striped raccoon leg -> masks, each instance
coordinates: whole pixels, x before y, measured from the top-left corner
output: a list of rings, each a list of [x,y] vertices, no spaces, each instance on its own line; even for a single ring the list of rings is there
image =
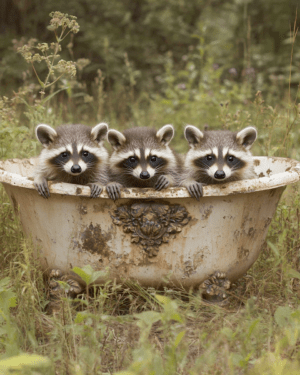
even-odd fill
[[[90,197],[93,198],[97,198],[101,193],[103,189],[103,186],[99,183],[88,183],[87,185],[91,188],[91,192]]]
[[[172,186],[174,182],[174,178],[172,176],[168,175],[161,175],[157,180],[156,184],[155,185],[155,189],[157,190],[161,190],[166,188]]]
[[[110,198],[114,200],[114,201],[120,198],[121,198],[121,188],[123,187],[120,183],[114,182],[112,182],[108,184],[107,183],[106,190]]]
[[[34,185],[39,194],[44,198],[48,199],[50,196],[50,194],[48,186],[48,182],[46,178],[45,177],[37,176],[36,176],[34,180]]]
[[[188,191],[190,195],[198,200],[199,200],[199,198],[203,196],[203,185],[206,185],[193,180],[187,180],[189,181],[185,181],[182,185],[187,188]]]

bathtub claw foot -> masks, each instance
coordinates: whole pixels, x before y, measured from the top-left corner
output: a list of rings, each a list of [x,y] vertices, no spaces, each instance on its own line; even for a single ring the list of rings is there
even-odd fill
[[[69,275],[65,275],[67,276],[66,280],[62,280],[69,284],[70,288],[67,293],[69,297],[74,298],[76,298],[77,295],[82,293],[83,291],[83,289],[77,281],[73,279],[69,278]]]
[[[55,278],[59,278],[62,277],[63,274],[61,270],[57,269],[53,269],[50,271],[49,278],[51,280]]]
[[[52,269],[49,274],[49,279],[48,283],[50,302],[48,305],[48,310],[52,313],[57,311],[60,309],[59,302],[60,298],[64,296],[68,297],[72,299],[76,298],[77,295],[83,292],[83,289],[79,282],[73,278],[71,274],[64,274],[61,270],[57,269]],[[68,284],[69,288],[65,288],[58,282],[60,281],[64,282]]]
[[[231,286],[231,283],[226,276],[226,273],[217,271],[213,274],[200,285],[200,289],[202,289],[202,297],[206,300],[212,303],[221,304],[223,305],[226,304],[228,295],[227,290],[229,290]]]

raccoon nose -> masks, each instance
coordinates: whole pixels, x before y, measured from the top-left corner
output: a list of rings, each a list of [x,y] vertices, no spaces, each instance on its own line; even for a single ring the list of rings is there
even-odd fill
[[[81,167],[78,165],[73,165],[71,168],[71,172],[74,173],[80,173],[81,171]]]
[[[144,171],[140,173],[140,178],[143,179],[149,179],[150,178],[150,174],[146,171]]]
[[[217,170],[214,175],[215,178],[218,179],[224,179],[226,176],[225,172],[220,170]]]

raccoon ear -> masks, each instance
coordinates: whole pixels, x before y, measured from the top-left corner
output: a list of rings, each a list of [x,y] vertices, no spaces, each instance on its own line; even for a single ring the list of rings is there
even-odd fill
[[[105,123],[100,123],[92,128],[91,131],[91,135],[92,139],[99,143],[103,142],[106,137],[106,135],[108,131],[108,125]]]
[[[194,147],[195,145],[200,144],[202,138],[203,140],[204,136],[204,135],[199,129],[192,125],[187,125],[185,128],[184,134],[190,146],[190,147]]]
[[[172,125],[168,124],[166,125],[165,125],[160,129],[157,131],[156,136],[158,138],[159,142],[166,146],[169,144],[172,139],[174,135],[174,129]]]
[[[48,125],[44,124],[41,124],[37,126],[35,131],[37,139],[38,139],[41,144],[45,147],[49,146],[55,139],[57,137],[57,133],[53,128]]]
[[[116,151],[117,150],[126,142],[126,139],[124,135],[120,132],[116,130],[112,129],[110,129],[107,134],[108,141]]]
[[[237,133],[236,137],[237,143],[238,143],[243,146],[248,150],[252,147],[253,144],[257,137],[257,131],[253,126],[252,128],[251,126],[244,129]]]

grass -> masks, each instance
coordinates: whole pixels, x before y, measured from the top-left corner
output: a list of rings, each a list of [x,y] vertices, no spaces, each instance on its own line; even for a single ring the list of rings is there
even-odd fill
[[[122,287],[109,282],[85,298],[72,301],[62,297],[61,312],[52,316],[47,315],[46,308],[49,299],[43,281],[44,276],[34,255],[30,240],[24,238],[19,222],[14,216],[6,194],[1,186],[0,230],[1,244],[0,279],[9,278],[0,295],[7,307],[2,316],[0,335],[0,354],[2,358],[12,358],[23,353],[42,356],[49,360],[34,369],[29,364],[28,373],[53,374],[267,374],[291,374],[300,370],[298,349],[300,330],[299,297],[300,293],[299,252],[300,245],[299,234],[300,207],[298,186],[291,186],[285,192],[270,228],[267,241],[258,260],[231,292],[228,305],[224,307],[209,305],[196,293],[166,289],[160,292],[131,283]],[[277,111],[274,119],[273,112],[259,104],[250,104],[247,109],[253,111],[250,116],[257,116],[263,125],[258,128],[260,136],[257,154],[264,152],[266,123],[277,124],[269,134],[270,149],[280,136],[284,137],[286,126],[281,120],[284,115],[284,108]],[[23,134],[25,147],[19,147],[18,154],[12,146],[7,156],[23,156],[33,139],[29,134]],[[296,127],[291,130],[292,146],[288,153],[299,159],[298,151],[294,143],[299,134]],[[220,115],[232,122],[237,110],[229,106],[228,112]],[[155,110],[161,112],[161,103],[157,102]],[[276,149],[275,154],[283,150]]]
[[[209,304],[198,293],[168,289],[157,291],[152,288],[144,288],[133,281],[122,287],[110,282],[73,301],[62,297],[60,312],[52,316],[47,314],[46,309],[49,299],[44,281],[45,276],[33,254],[33,245],[23,235],[19,220],[15,217],[4,188],[0,186],[0,374],[7,374],[12,365],[18,374],[106,374],[133,375],[264,374],[298,374],[300,370],[299,344],[300,340],[300,316],[299,299],[300,295],[299,234],[300,210],[299,186],[295,185],[286,189],[270,227],[267,240],[258,259],[250,270],[237,283],[230,293],[229,304],[223,307]],[[287,156],[300,160],[299,141],[299,107],[297,94],[277,105],[265,103],[261,93],[251,94],[248,83],[241,84],[229,82],[221,84],[220,73],[207,64],[203,67],[206,82],[189,80],[187,90],[178,89],[178,79],[191,73],[174,72],[166,65],[167,88],[164,93],[149,95],[135,93],[134,79],[129,79],[128,96],[124,91],[104,93],[101,73],[94,85],[92,101],[83,90],[80,100],[73,81],[69,79],[66,93],[53,91],[43,95],[43,103],[27,93],[25,84],[13,98],[3,98],[0,102],[0,158],[27,157],[38,154],[37,142],[34,138],[34,128],[39,121],[55,126],[63,122],[83,122],[94,125],[96,121],[107,120],[112,128],[130,127],[134,124],[159,127],[170,122],[175,125],[176,135],[173,144],[180,153],[188,148],[182,132],[184,123],[190,123],[202,128],[206,123],[212,128],[240,129],[251,124],[257,126],[259,137],[253,151],[255,155]],[[126,60],[129,75],[134,75],[130,62]],[[53,90],[61,90],[53,76]]]

